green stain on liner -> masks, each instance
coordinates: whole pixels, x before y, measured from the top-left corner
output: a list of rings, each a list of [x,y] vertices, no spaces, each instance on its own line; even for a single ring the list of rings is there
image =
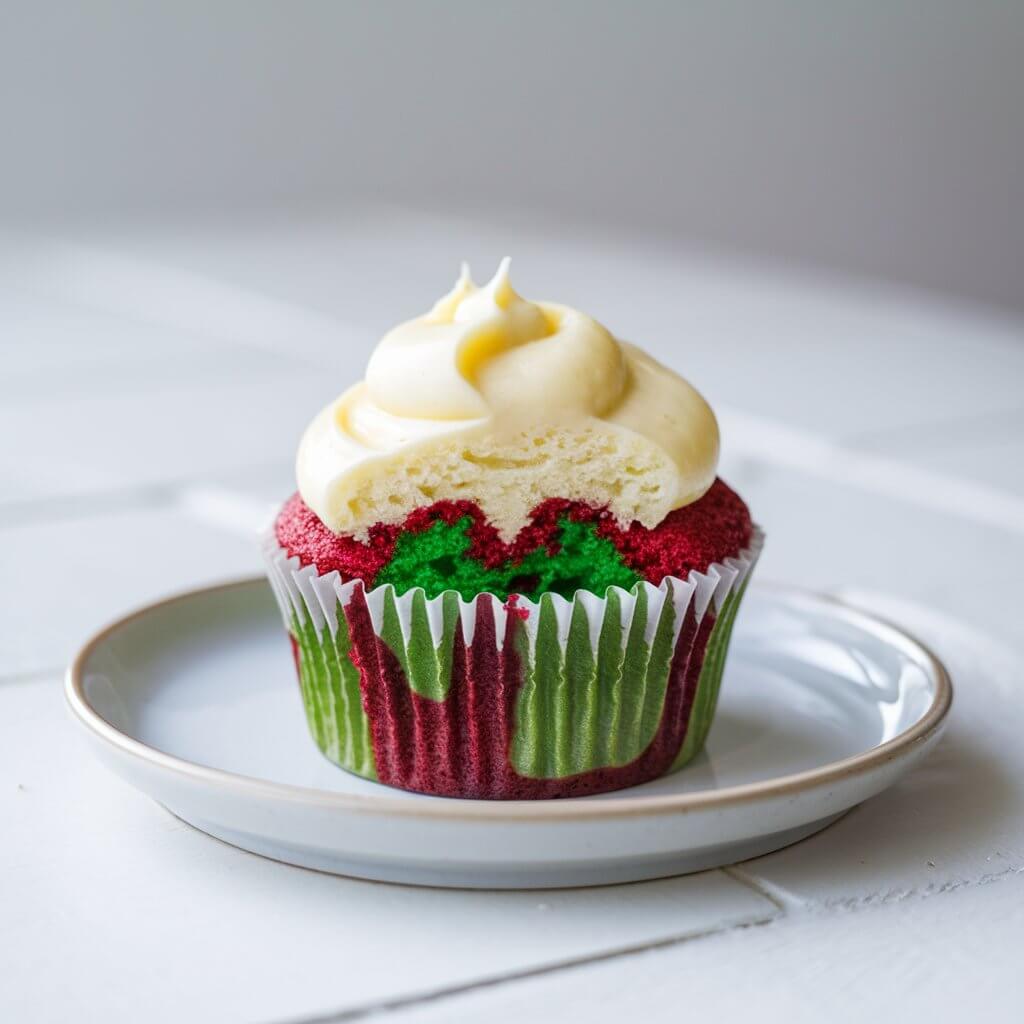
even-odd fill
[[[619,682],[624,655],[621,639],[621,600],[617,591],[608,591],[605,612],[599,633],[597,656],[595,668],[597,700],[595,715],[596,740],[592,756],[593,763],[600,765],[613,763],[615,752],[613,741],[618,729],[620,714],[620,689]]]
[[[579,601],[573,607],[564,645],[559,639],[557,621],[550,595],[540,602],[535,652],[516,706],[516,726],[509,758],[518,774],[533,778],[561,778],[601,768],[622,766],[638,758],[653,740],[660,723],[674,650],[676,612],[670,596],[665,602],[649,643],[646,636],[650,608],[646,587],[636,586],[634,612],[630,622],[623,628],[620,593],[609,589],[598,633],[596,656],[592,648],[588,612]],[[623,645],[622,628],[628,631]]]
[[[345,616],[339,614],[337,632],[333,637],[326,623],[318,636],[310,616],[301,621],[296,614],[291,617],[290,630],[298,645],[300,688],[311,733],[317,745],[330,760],[355,773],[371,779],[377,779],[369,722],[362,705],[359,672],[350,657],[351,641]]]
[[[431,632],[426,597],[422,591],[414,592],[411,604],[409,639],[407,644],[401,625],[401,620],[394,589],[390,585],[384,593],[382,623],[379,635],[398,661],[411,690],[423,697],[439,702],[446,699],[451,685],[455,632],[459,621],[460,611],[458,594],[450,591],[442,595],[442,633],[440,643],[435,646]]]
[[[720,610],[707,643],[684,741],[673,763],[671,770],[676,770],[692,760],[702,749],[709,733],[716,709],[730,640],[736,616],[749,579],[749,574],[739,589],[729,593]]]

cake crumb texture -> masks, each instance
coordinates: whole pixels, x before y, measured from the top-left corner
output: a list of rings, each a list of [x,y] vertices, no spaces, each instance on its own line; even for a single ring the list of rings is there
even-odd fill
[[[314,565],[321,574],[337,570],[344,580],[361,579],[370,587],[390,582],[399,593],[420,585],[431,598],[446,590],[457,590],[466,600],[485,591],[503,598],[515,593],[534,600],[547,590],[570,597],[577,588],[599,593],[613,585],[628,589],[641,579],[658,586],[665,576],[684,577],[742,551],[750,542],[753,527],[746,504],[718,478],[703,497],[668,514],[653,530],[635,522],[624,528],[608,511],[568,497],[546,499],[531,510],[527,523],[509,543],[474,501],[438,500],[409,512],[402,523],[375,523],[363,539],[331,532],[297,494],[285,503],[275,523],[276,539],[289,556],[298,557],[303,566]]]

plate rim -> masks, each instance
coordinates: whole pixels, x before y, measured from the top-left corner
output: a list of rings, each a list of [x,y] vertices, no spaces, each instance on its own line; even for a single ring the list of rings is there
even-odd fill
[[[601,801],[563,799],[499,801],[455,798],[410,799],[397,789],[385,796],[349,794],[257,778],[192,762],[148,745],[107,722],[89,703],[84,690],[84,670],[93,652],[119,630],[168,606],[219,592],[270,585],[265,575],[253,575],[183,590],[128,611],[93,633],[78,650],[66,671],[64,695],[73,716],[93,738],[138,761],[221,789],[240,790],[250,795],[365,814],[443,820],[470,820],[567,822],[708,811],[798,793],[866,773],[904,755],[935,736],[944,727],[953,701],[953,686],[946,666],[927,645],[899,626],[828,593],[794,585],[754,581],[755,590],[773,593],[804,602],[829,606],[836,616],[872,633],[918,662],[935,685],[934,697],[922,716],[912,725],[884,743],[823,766],[752,783],[692,793],[605,796]]]

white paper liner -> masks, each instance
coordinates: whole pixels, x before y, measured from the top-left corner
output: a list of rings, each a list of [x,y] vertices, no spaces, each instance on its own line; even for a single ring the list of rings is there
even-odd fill
[[[691,604],[698,626],[711,606],[717,615],[730,593],[740,590],[759,557],[764,541],[763,531],[755,525],[749,545],[737,555],[711,564],[705,572],[691,571],[685,579],[667,575],[658,586],[642,580],[630,590],[611,586],[604,596],[578,589],[571,600],[555,593],[547,593],[557,620],[559,641],[565,647],[574,608],[578,602],[586,613],[594,649],[605,615],[609,592],[614,590],[619,600],[622,625],[620,641],[625,649],[640,587],[646,592],[645,641],[651,643],[666,601],[674,602],[674,643]],[[357,588],[365,587],[362,580],[343,581],[337,570],[320,575],[314,566],[302,567],[298,556],[291,556],[279,545],[272,526],[263,535],[262,543],[268,576],[286,624],[290,626],[294,615],[302,624],[309,618],[318,634],[327,626],[333,638],[337,634],[339,606],[347,606]],[[398,594],[390,583],[363,592],[375,631],[381,633],[385,600],[389,592],[393,594],[404,639],[408,643],[411,633],[413,600],[422,587]],[[526,611],[524,622],[532,657],[536,640],[541,604],[521,597],[516,600],[516,611]],[[428,620],[435,646],[442,642],[444,595],[425,598]],[[465,644],[471,644],[475,630],[479,598],[466,602],[459,596],[459,615]],[[499,650],[504,640],[508,607],[507,600],[488,593],[482,596],[491,603]]]

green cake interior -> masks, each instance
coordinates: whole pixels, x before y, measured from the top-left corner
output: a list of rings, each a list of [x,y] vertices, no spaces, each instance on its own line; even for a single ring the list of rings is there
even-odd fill
[[[425,531],[404,533],[398,537],[393,557],[376,578],[375,585],[391,583],[400,594],[414,587],[422,587],[430,599],[448,590],[456,590],[467,601],[487,591],[503,598],[515,593],[536,602],[544,592],[554,592],[570,599],[578,588],[602,595],[609,586],[618,586],[628,590],[643,577],[625,563],[620,553],[610,541],[598,535],[594,524],[563,518],[559,521],[557,544],[553,552],[543,545],[520,560],[490,567],[470,555],[471,540],[468,534],[473,519],[467,515],[452,524],[437,520]]]

